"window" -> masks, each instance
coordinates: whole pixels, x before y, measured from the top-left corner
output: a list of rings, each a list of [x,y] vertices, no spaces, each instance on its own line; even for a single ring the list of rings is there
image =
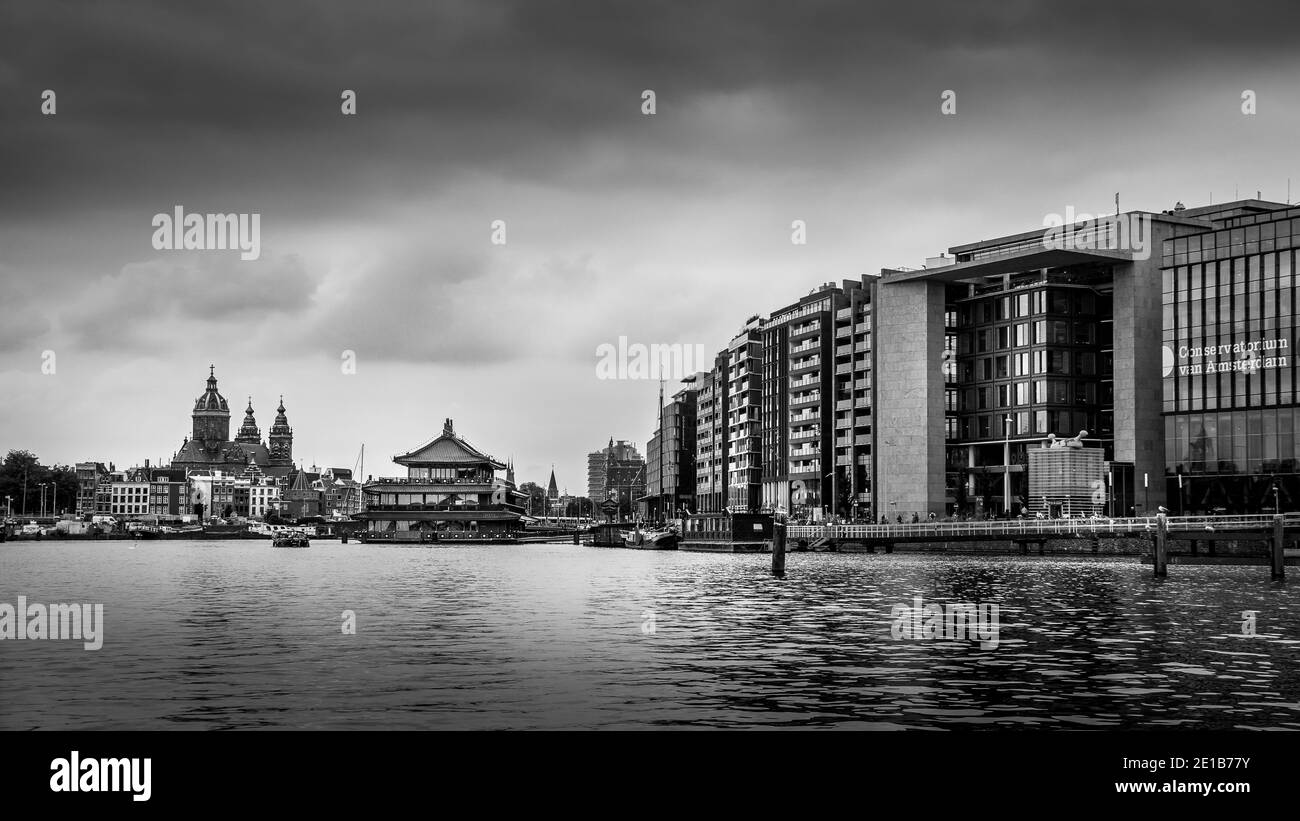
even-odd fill
[[[1016,405],[1025,405],[1030,404],[1030,383],[1026,381],[1016,382]]]
[[[1031,353],[1020,353],[1014,355],[1014,376],[1025,376],[1030,374],[1030,363]]]
[[[1070,373],[1070,353],[1067,351],[1059,351],[1055,350],[1048,352],[1048,364],[1047,371],[1048,373],[1065,375]]]
[[[1046,322],[1043,320],[1038,320],[1033,323],[1034,327],[1034,344],[1045,344],[1047,340],[1046,327]]]
[[[995,364],[996,378],[1007,378],[1009,374],[1008,371],[1008,356],[1004,356],[995,357]]]
[[[1000,350],[1010,347],[1010,326],[1001,326],[997,328],[997,348]]]
[[[1015,347],[1021,347],[1029,345],[1029,327],[1028,323],[1020,323],[1015,326]]]

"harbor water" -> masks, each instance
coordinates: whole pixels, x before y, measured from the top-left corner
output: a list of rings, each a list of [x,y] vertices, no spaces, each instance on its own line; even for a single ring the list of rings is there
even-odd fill
[[[274,549],[265,541],[43,541],[0,544],[0,602],[103,604],[103,645],[95,651],[74,640],[0,640],[0,729],[482,729],[825,728],[937,730],[979,728],[1300,729],[1300,611],[1293,582],[1270,583],[1266,566],[1173,566],[1163,581],[1134,559],[791,553],[783,581],[770,578],[770,556],[603,549],[568,545],[377,546],[315,540],[309,549]],[[895,607],[912,607],[919,597],[926,605],[997,604],[996,647],[966,638],[896,637]]]

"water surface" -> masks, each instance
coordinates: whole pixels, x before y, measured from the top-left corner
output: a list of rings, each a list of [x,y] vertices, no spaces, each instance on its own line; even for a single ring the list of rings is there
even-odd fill
[[[1269,582],[1267,567],[1171,566],[1165,581],[1131,560],[790,554],[785,581],[769,578],[770,557],[601,549],[568,545],[396,547],[317,541],[307,550],[272,549],[267,542],[102,542],[0,544],[0,602],[103,603],[104,648],[86,652],[79,641],[0,641],[0,729],[337,728],[345,729],[740,728],[819,727],[940,730],[958,728],[1215,728],[1300,729],[1300,607],[1288,584]],[[930,603],[985,602],[999,605],[999,644],[989,651],[969,641],[895,640],[890,636],[892,605],[911,603],[915,595]],[[1242,611],[1257,610],[1256,637],[1242,636]],[[345,609],[356,613],[356,635],[340,631]]]

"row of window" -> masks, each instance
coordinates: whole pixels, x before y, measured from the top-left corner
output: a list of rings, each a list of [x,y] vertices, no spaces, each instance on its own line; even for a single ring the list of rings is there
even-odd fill
[[[1099,296],[1090,290],[1051,288],[998,297],[959,306],[955,317],[946,317],[949,327],[953,327],[953,319],[961,327],[1044,314],[1069,315],[1093,315],[1098,313]]]
[[[1189,237],[1182,237],[1165,241],[1162,248],[1162,256],[1176,265],[1192,264],[1208,260],[1270,252],[1276,249],[1286,249],[1300,245],[1300,241],[1292,237],[1300,237],[1300,220],[1290,219],[1216,231]]]
[[[1294,464],[1296,457],[1296,431],[1300,431],[1300,408],[1282,408],[1230,412],[1177,415],[1165,417],[1166,457],[1169,470],[1176,473],[1255,473],[1281,470],[1280,461],[1289,460]]]
[[[956,334],[956,350],[959,356],[1036,345],[1090,345],[1108,341],[1099,335],[1097,323],[1085,321],[1047,320],[1037,320],[1031,323],[1023,322]]]
[[[945,410],[952,412],[964,412],[1029,405],[1058,404],[1093,405],[1111,405],[1113,396],[1113,384],[1109,382],[1099,383],[1091,381],[1062,379],[1037,379],[977,388],[968,388],[961,391],[951,390],[945,392]]]
[[[1049,410],[1019,411],[1011,413],[962,417],[957,419],[947,419],[949,441],[963,441],[1055,433],[1059,436],[1074,436],[1081,430],[1088,430],[1091,437],[1110,437],[1113,429],[1113,415],[1111,411]]]
[[[1048,350],[1040,349],[1034,351],[984,358],[974,361],[961,362],[958,369],[960,381],[967,384],[979,381],[1043,374],[1093,376],[1098,374],[1098,355],[1090,351]],[[1100,357],[1102,375],[1110,375],[1114,356],[1106,351]]]

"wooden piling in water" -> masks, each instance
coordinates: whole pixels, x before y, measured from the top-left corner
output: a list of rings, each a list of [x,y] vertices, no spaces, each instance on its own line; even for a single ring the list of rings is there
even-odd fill
[[[1271,579],[1280,580],[1284,578],[1284,538],[1283,516],[1279,514],[1273,517],[1273,529],[1271,545]]]
[[[776,522],[773,526],[773,544],[772,575],[777,578],[784,578],[785,574],[786,544],[786,522]]]
[[[1154,561],[1154,575],[1158,578],[1163,578],[1167,576],[1168,553],[1167,522],[1165,513],[1161,513],[1157,515],[1157,526],[1155,534]]]

